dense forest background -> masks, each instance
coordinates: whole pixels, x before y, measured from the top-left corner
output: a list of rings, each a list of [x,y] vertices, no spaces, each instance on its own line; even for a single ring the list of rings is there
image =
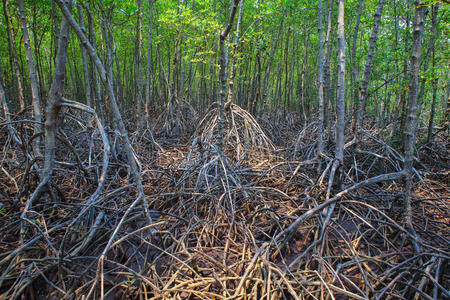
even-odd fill
[[[0,135],[2,154],[0,161],[0,295],[6,299],[58,299],[62,298],[149,299],[440,299],[449,298],[449,129],[450,75],[449,71],[450,9],[449,1],[363,0],[274,1],[270,0],[147,0],[3,0],[0,22]]]

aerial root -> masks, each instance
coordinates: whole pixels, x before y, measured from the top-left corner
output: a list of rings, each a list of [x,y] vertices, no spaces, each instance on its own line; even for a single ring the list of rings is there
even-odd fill
[[[255,160],[250,164],[237,160],[232,151],[220,155],[214,142],[198,135],[189,146],[166,146],[158,152],[135,152],[141,159],[144,190],[148,199],[148,213],[152,220],[150,225],[144,211],[138,204],[134,184],[129,182],[125,164],[107,153],[99,129],[82,128],[74,113],[68,112],[67,122],[61,131],[78,155],[66,150],[57,153],[59,163],[52,179],[64,195],[64,201],[57,195],[35,202],[27,215],[28,229],[21,243],[18,237],[24,196],[15,206],[11,204],[19,195],[7,175],[0,176],[1,196],[6,198],[0,211],[0,293],[2,298],[18,298],[40,293],[58,298],[80,298],[90,293],[90,299],[104,298],[183,299],[191,298],[214,299],[317,299],[331,295],[335,298],[370,299],[402,298],[409,299],[448,298],[448,277],[445,271],[449,262],[448,188],[439,169],[417,170],[416,197],[413,219],[417,238],[402,224],[402,187],[398,167],[402,160],[383,138],[383,133],[370,132],[371,137],[363,138],[357,154],[347,149],[342,191],[329,184],[333,160],[327,162],[320,171],[311,167],[310,138],[306,130],[297,148],[296,160],[292,160],[291,152],[269,160],[267,155],[247,152]],[[17,183],[20,191],[26,184],[32,191],[36,186],[32,174],[25,175],[26,164],[27,156],[13,147],[7,126],[1,126],[0,131],[3,159],[1,166]],[[78,162],[99,181],[86,181]],[[332,216],[326,221],[324,208],[336,203]],[[15,125],[15,132],[26,141],[27,132]],[[292,134],[290,151],[295,147],[298,131]],[[105,181],[101,192],[96,193],[102,175]],[[111,157],[105,174],[104,154]],[[420,245],[420,253],[415,253],[412,240]],[[141,144],[135,149],[145,149]]]
[[[174,107],[167,104],[162,112],[157,119],[153,124],[152,128],[152,132],[159,136],[173,137],[177,137],[181,135],[181,134],[188,135],[192,133],[191,126],[193,121],[197,120],[198,116],[197,112],[191,104],[184,100],[180,100],[180,104]]]
[[[252,115],[235,104],[231,104],[229,110],[226,114],[226,123],[224,133],[224,152],[234,161],[239,162],[251,159],[252,154],[259,155],[265,155],[270,154],[276,149],[273,143]],[[218,134],[218,108],[217,104],[213,104],[199,124],[196,135],[201,137],[203,141],[213,144],[217,144]]]

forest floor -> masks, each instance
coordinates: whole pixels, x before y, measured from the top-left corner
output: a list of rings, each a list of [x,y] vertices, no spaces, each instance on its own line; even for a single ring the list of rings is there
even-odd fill
[[[401,172],[403,159],[390,136],[391,127],[381,128],[368,124],[358,147],[349,146],[346,150],[343,173],[329,182],[333,144],[328,142],[326,154],[318,160],[315,155],[316,124],[299,122],[294,115],[269,114],[255,121],[238,109],[226,135],[223,155],[219,154],[213,140],[216,119],[206,118],[201,122],[194,118],[181,130],[182,136],[170,137],[164,132],[154,132],[156,145],[144,129],[130,135],[140,166],[147,204],[136,203],[136,187],[129,175],[126,160],[121,153],[118,133],[109,129],[111,148],[107,176],[103,190],[93,198],[104,163],[104,148],[98,130],[82,121],[86,116],[67,110],[58,135],[70,144],[61,143],[57,150],[57,159],[51,187],[25,216],[21,212],[40,180],[31,166],[42,165],[42,160],[30,161],[27,144],[21,148],[14,145],[4,123],[0,125],[0,143],[2,147],[0,185],[0,299],[80,299],[84,297],[114,299],[440,299],[449,298],[450,198],[449,176],[450,148],[447,131],[438,132],[430,144],[417,143],[413,201],[414,235],[403,224],[403,180],[390,180],[354,185],[376,176]],[[33,129],[24,116],[17,116],[14,125],[22,140],[30,141]],[[155,123],[148,128],[163,128]],[[148,217],[142,205],[148,205]],[[122,219],[122,226],[115,232]]]

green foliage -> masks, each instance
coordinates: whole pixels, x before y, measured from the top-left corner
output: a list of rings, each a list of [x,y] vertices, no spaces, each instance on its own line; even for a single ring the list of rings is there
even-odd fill
[[[261,60],[261,73],[267,68],[272,48],[277,46],[269,72],[268,95],[274,95],[279,73],[282,86],[292,81],[291,102],[295,102],[301,93],[301,67],[305,64],[305,91],[309,107],[316,106],[315,96],[317,92],[317,1],[299,0],[253,0],[244,2],[239,46],[235,54],[237,71],[235,78],[244,89],[249,89],[249,75],[253,79],[256,74],[255,60],[258,54]],[[164,72],[174,72],[169,67],[174,54],[175,41],[180,38],[179,56],[195,71],[198,66],[213,73],[203,75],[213,77],[217,71],[218,37],[229,19],[230,1],[206,0],[187,1],[159,0],[154,3],[153,19],[152,64],[157,77],[161,71],[158,66],[164,66]],[[407,90],[407,73],[403,74],[403,63],[409,61],[412,32],[411,25],[406,27],[406,19],[411,23],[413,18],[412,6],[407,0],[387,1],[384,8],[370,82],[369,93],[390,79],[387,89],[380,89],[379,93],[391,93],[394,99]],[[137,0],[78,0],[83,5],[89,4],[93,17],[96,45],[101,58],[105,59],[105,47],[102,35],[102,17],[108,22],[114,38],[115,52],[114,69],[125,88],[132,92],[135,88],[133,77],[136,47],[136,23],[138,15]],[[26,5],[27,19],[30,29],[32,47],[38,47],[34,53],[46,90],[50,84],[55,44],[55,29],[61,20],[59,9],[56,10],[58,24],[54,24],[51,0],[27,0]],[[439,77],[439,87],[448,79],[448,67],[450,28],[449,8],[440,1],[426,1],[426,6],[440,5],[439,13],[440,23],[435,48],[435,73],[431,71],[431,62],[427,71],[421,71],[421,77],[425,79],[426,85],[424,104],[428,107],[431,93],[430,85],[434,78]],[[365,64],[374,15],[379,0],[366,0],[364,4],[356,46],[356,58],[347,60],[347,75],[354,66],[360,79]],[[347,57],[351,58],[350,53],[359,4],[358,0],[346,0],[345,23]],[[72,32],[69,48],[70,62],[67,74],[81,74],[81,56],[80,45]],[[26,71],[25,57],[18,22],[16,1],[10,0],[10,7],[12,27],[15,31],[19,60]],[[0,40],[0,63],[7,86],[14,86],[9,60],[7,38]],[[335,77],[336,50],[336,26],[337,8],[334,4],[332,16],[331,54],[330,58],[331,74]],[[149,13],[149,1],[143,1],[143,45],[147,45]],[[425,24],[423,58],[431,38],[431,12]],[[227,44],[231,58],[236,26],[234,25]],[[69,76],[68,83],[74,91],[81,81],[75,76]],[[6,37],[6,25],[3,16],[0,20],[0,36]],[[355,88],[351,76],[347,76],[347,94]],[[276,44],[277,32],[282,21],[283,25],[280,41]],[[198,87],[197,79],[201,77],[193,72],[193,86]],[[375,97],[369,97],[368,105],[375,105]],[[285,50],[288,43],[288,58],[286,67]],[[77,12],[74,8],[73,13],[78,21]],[[154,89],[165,89],[161,84]],[[332,2],[324,0],[324,6]],[[84,20],[87,25],[87,18],[84,12]],[[281,97],[286,93],[283,87]],[[144,58],[144,69],[147,62]]]

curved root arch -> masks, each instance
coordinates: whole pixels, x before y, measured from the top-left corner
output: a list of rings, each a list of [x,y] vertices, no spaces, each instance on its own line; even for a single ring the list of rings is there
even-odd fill
[[[275,148],[274,144],[266,134],[253,116],[248,112],[237,105],[231,104],[230,108],[226,116],[226,121],[223,144],[225,153],[231,158],[240,161],[244,158],[248,158],[249,153],[260,154],[267,154],[272,152]],[[202,140],[212,144],[216,144],[218,138],[218,106],[216,102],[211,107],[209,111],[199,123],[197,130],[196,135],[201,137]]]

